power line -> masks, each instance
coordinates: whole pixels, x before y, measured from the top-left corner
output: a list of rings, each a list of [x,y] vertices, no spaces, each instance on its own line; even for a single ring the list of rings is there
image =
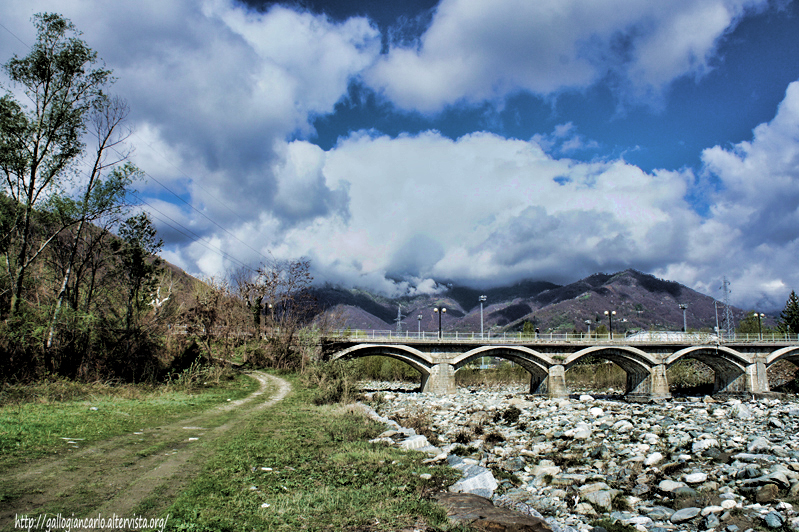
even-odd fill
[[[136,193],[132,193],[142,204],[146,205],[159,214],[191,234],[193,238],[178,229],[173,225],[167,222],[161,217],[161,221],[184,236],[191,239],[195,242],[199,243],[208,250],[216,253],[223,257],[228,259],[249,270],[256,271],[243,262],[221,249],[215,246],[203,238],[199,235],[164,213],[142,198]]]

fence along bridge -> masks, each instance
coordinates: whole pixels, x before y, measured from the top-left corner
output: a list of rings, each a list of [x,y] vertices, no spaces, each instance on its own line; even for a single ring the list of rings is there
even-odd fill
[[[720,340],[712,335],[677,334],[670,339],[600,339],[577,336],[501,337],[482,339],[477,335],[460,333],[458,339],[451,334],[441,338],[418,335],[352,335],[348,333],[340,336],[328,336],[322,339],[322,357],[326,361],[342,360],[379,355],[401,360],[421,373],[421,391],[442,394],[456,393],[455,372],[480,357],[498,357],[518,364],[530,373],[530,393],[555,397],[568,396],[565,378],[565,371],[587,357],[604,359],[614,362],[626,372],[626,397],[631,400],[646,401],[670,398],[666,369],[682,359],[695,359],[710,367],[715,373],[714,394],[761,394],[770,392],[766,370],[779,360],[787,360],[799,366],[799,342],[797,337],[743,337]]]

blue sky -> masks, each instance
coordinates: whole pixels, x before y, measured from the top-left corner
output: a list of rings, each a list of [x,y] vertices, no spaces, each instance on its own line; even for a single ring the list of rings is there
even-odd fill
[[[148,175],[139,192],[165,240],[164,257],[197,275],[216,276],[266,258],[309,257],[317,279],[399,295],[440,290],[443,281],[493,287],[528,278],[567,283],[596,272],[636,268],[718,297],[723,276],[730,278],[734,304],[769,311],[783,306],[791,289],[799,288],[799,48],[799,8],[794,0],[677,0],[663,4],[633,0],[362,1],[236,2],[230,0],[117,2],[111,5],[92,0],[13,0],[0,6],[2,56],[24,55],[35,38],[29,17],[39,11],[56,11],[71,19],[119,79],[113,89],[130,102],[133,159]]]

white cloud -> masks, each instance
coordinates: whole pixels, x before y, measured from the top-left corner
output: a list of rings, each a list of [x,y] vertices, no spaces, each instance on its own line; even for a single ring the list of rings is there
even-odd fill
[[[685,199],[696,188],[691,170],[646,172],[622,160],[578,161],[561,156],[597,147],[568,122],[528,141],[477,132],[453,141],[434,131],[394,138],[367,131],[353,133],[326,152],[306,141],[314,116],[331,113],[352,80],[362,76],[402,108],[434,112],[449,104],[499,99],[521,89],[544,95],[589,85],[611,72],[638,98],[648,98],[680,76],[706,73],[719,40],[748,9],[762,8],[766,0],[679,0],[661,4],[628,0],[564,0],[476,2],[444,0],[416,48],[396,47],[380,59],[380,34],[362,17],[335,23],[320,15],[277,7],[258,15],[228,2],[154,1],[108,4],[38,0],[36,7],[1,7],[5,22],[33,43],[29,17],[35,11],[56,10],[71,18],[120,79],[116,89],[130,100],[137,149],[133,160],[195,206],[203,215],[176,201],[153,181],[141,187],[156,209],[208,241],[196,243],[159,221],[168,259],[194,272],[214,276],[242,261],[255,263],[269,253],[278,258],[311,257],[317,279],[367,287],[390,294],[435,292],[443,279],[479,284],[502,284],[525,277],[568,282],[597,271],[636,267],[714,294],[723,274],[731,278],[736,303],[781,306],[789,288],[799,288],[795,264],[799,251],[799,81],[790,86],[774,120],[755,129],[751,142],[705,150],[702,189],[710,190],[712,206],[706,218],[698,216]]]
[[[474,2],[466,0],[442,0],[428,29],[414,45],[399,44],[377,63],[365,78],[402,109],[435,112],[459,102],[475,103],[485,100],[499,100],[520,90],[548,96],[561,91],[588,87],[612,72],[633,99],[656,100],[664,88],[680,76],[701,74],[708,70],[720,36],[732,30],[747,10],[763,9],[768,0],[681,0],[664,3],[629,0],[499,0],[491,2]]]
[[[706,282],[708,278],[720,279],[726,275],[732,283],[734,300],[742,305],[770,309],[783,306],[790,290],[799,288],[799,273],[795,267],[799,249],[799,81],[790,84],[773,120],[755,128],[752,140],[727,148],[717,146],[704,150],[702,157],[706,172],[721,182],[713,197],[710,219],[688,234],[689,252],[684,260],[695,267],[694,273],[685,274],[682,266],[678,264],[663,268],[664,276],[688,283],[706,283],[709,293],[717,293],[718,287]]]

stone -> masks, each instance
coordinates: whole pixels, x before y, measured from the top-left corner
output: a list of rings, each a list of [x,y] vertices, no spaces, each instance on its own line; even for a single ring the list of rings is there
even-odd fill
[[[666,479],[657,484],[659,489],[664,492],[672,492],[681,487],[686,487],[686,483],[674,481]]]
[[[701,453],[707,449],[711,447],[719,447],[719,442],[715,439],[712,438],[702,439],[703,440],[695,441],[692,445],[692,451],[695,455]]]
[[[687,507],[689,508],[684,508],[673,513],[669,519],[672,523],[676,524],[691,520],[698,516],[701,512],[701,509],[696,507]]]
[[[612,430],[617,433],[625,433],[631,431],[633,428],[633,424],[626,420],[621,420],[613,425]]]
[[[598,514],[594,508],[590,503],[581,502],[574,506],[574,511],[578,514],[587,516],[594,517],[598,516]]]
[[[487,498],[471,494],[441,493],[435,497],[441,505],[446,509],[449,520],[455,524],[468,525],[487,532],[553,532],[551,526],[541,518],[523,514],[507,508],[497,507]]]
[[[656,520],[666,520],[670,518],[675,512],[675,510],[667,507],[661,506],[655,506],[646,513],[651,519]]]
[[[606,490],[592,491],[581,495],[585,500],[606,511],[612,510],[612,502],[614,498],[621,493],[619,490],[613,489]]]
[[[654,452],[647,456],[644,461],[644,466],[652,466],[657,464],[661,462],[665,457],[659,452]]]
[[[771,448],[771,444],[768,439],[761,436],[754,439],[747,447],[748,453],[760,453],[765,451],[767,452]]]
[[[756,502],[761,503],[766,503],[770,502],[774,500],[778,497],[779,493],[779,488],[774,484],[765,484],[757,490],[755,497]]]
[[[784,519],[780,513],[772,511],[766,514],[763,518],[764,521],[769,528],[781,528],[784,523]]]
[[[748,420],[753,419],[753,415],[751,410],[747,406],[743,404],[737,404],[732,407],[731,412],[731,417],[741,420]]]
[[[699,484],[704,482],[708,479],[707,474],[701,472],[697,472],[699,473],[686,474],[683,479],[686,483],[691,484]]]
[[[712,513],[706,516],[704,522],[704,528],[709,529],[714,528],[720,525],[719,517],[716,514]]]
[[[400,448],[409,450],[414,449],[419,449],[430,445],[426,437],[422,435],[416,435],[405,439],[399,443]]]

